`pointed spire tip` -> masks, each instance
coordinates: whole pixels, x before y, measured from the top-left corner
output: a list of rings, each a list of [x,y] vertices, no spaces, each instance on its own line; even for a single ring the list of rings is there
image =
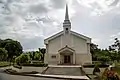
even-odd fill
[[[65,20],[69,20],[68,8],[68,5],[66,3],[66,11],[65,16]]]

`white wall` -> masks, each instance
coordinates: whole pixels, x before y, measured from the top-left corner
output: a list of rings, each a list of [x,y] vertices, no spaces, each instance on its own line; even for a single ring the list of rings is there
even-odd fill
[[[61,36],[57,37],[56,38],[49,41],[48,47],[47,50],[48,48],[48,53],[51,54],[57,54],[58,50],[61,48],[60,44],[61,46],[60,40],[61,42],[60,38],[61,40]]]
[[[65,34],[62,35],[57,37],[49,41],[49,43],[46,48],[47,48],[47,52],[45,56],[45,63],[48,63],[55,64],[59,63],[60,57],[58,53],[58,49],[59,50],[67,45],[69,45],[67,46],[71,48],[74,49],[77,56],[76,57],[76,63],[84,62],[91,61],[92,61],[90,53],[90,49],[87,49],[91,47],[90,46],[85,39],[78,37],[74,35],[69,34],[67,35],[63,35]],[[52,55],[56,55],[56,59],[52,59],[51,57]],[[82,55],[77,55],[78,54],[80,54]]]
[[[59,59],[59,54],[45,54],[45,58],[44,62],[47,64],[53,64],[51,65],[59,64],[60,58]],[[53,55],[56,55],[56,58],[52,58]]]
[[[81,64],[88,63],[92,63],[92,59],[91,55],[87,54],[77,54],[75,55],[76,63],[77,64]]]
[[[87,52],[87,41],[79,37],[73,35],[73,39],[74,45],[73,43],[74,46],[73,48],[76,52],[77,53],[81,54],[79,53],[83,54],[86,54]]]
[[[58,37],[49,41],[48,49],[48,53],[51,54],[57,54],[58,53],[58,49],[59,50],[67,45],[69,46],[67,47],[73,48],[76,52],[77,53],[88,53],[89,44],[88,46],[87,41],[79,37],[72,35],[62,35]]]

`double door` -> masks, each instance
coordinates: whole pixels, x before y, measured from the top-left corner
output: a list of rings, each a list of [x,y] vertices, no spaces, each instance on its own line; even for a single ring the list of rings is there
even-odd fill
[[[65,55],[64,58],[64,63],[71,63],[71,56],[69,55]]]

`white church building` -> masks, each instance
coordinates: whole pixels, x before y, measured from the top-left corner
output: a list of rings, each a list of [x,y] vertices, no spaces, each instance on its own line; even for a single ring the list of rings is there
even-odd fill
[[[91,38],[88,37],[81,34],[75,32],[71,30],[71,23],[69,19],[68,10],[67,4],[66,7],[65,19],[63,23],[63,31],[59,32],[56,34],[44,40],[44,44],[46,45],[46,50],[45,59],[44,61],[50,65],[67,64],[65,65],[72,64],[75,65],[73,64],[81,65],[85,63],[92,63],[92,57],[90,51]]]

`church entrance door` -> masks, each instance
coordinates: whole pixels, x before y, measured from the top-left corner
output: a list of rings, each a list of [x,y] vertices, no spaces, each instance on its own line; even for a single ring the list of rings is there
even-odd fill
[[[71,56],[69,55],[64,55],[64,63],[71,63]]]

